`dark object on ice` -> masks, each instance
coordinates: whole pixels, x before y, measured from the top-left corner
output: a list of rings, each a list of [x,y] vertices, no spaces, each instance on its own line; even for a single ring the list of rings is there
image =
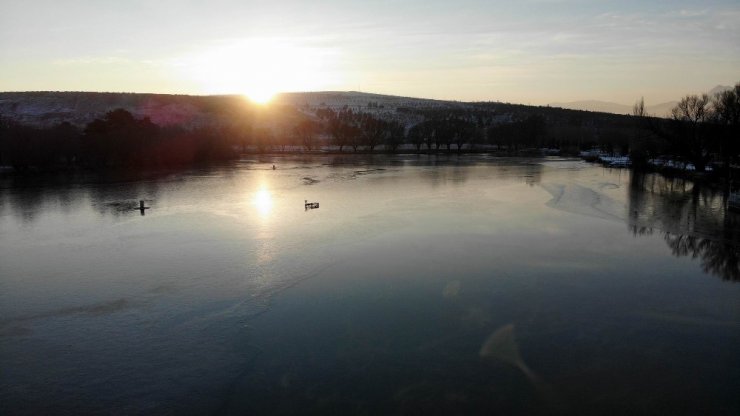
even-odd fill
[[[145,210],[150,208],[151,207],[146,207],[145,204],[144,200],[140,200],[139,203],[139,209],[142,216],[145,215]]]
[[[310,202],[310,203],[306,200],[304,200],[305,211],[306,210],[311,209],[315,209],[319,208],[319,203],[317,202]]]
[[[272,165],[272,169],[275,170],[276,170],[276,166],[274,165]]]
[[[151,209],[145,205],[146,200],[139,200],[138,202],[130,200],[124,201],[118,201],[105,203],[103,204],[106,208],[114,210],[118,212],[125,212],[139,210],[143,216],[144,210]]]

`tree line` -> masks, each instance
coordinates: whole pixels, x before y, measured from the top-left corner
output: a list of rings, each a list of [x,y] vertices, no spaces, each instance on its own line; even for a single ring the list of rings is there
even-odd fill
[[[118,166],[177,166],[235,158],[246,152],[331,150],[336,151],[395,152],[399,151],[436,152],[484,151],[505,154],[533,154],[544,148],[555,149],[563,154],[575,154],[583,150],[597,148],[607,153],[629,155],[636,167],[645,166],[650,159],[665,157],[694,164],[697,170],[702,171],[712,163],[727,166],[738,163],[739,146],[740,82],[733,88],[711,98],[706,94],[685,96],[675,107],[669,120],[647,115],[643,99],[635,105],[632,116],[497,103],[472,103],[456,107],[396,108],[394,112],[377,113],[381,106],[368,104],[367,110],[346,107],[338,109],[323,107],[312,110],[276,106],[262,114],[242,108],[214,109],[217,122],[193,128],[158,126],[146,117],[140,119],[123,109],[114,110],[80,128],[65,122],[49,128],[31,127],[0,117],[0,165],[12,167],[19,171],[35,168],[68,167],[104,168]]]
[[[0,118],[0,165],[8,165],[21,172],[34,168],[84,167],[92,169],[114,167],[131,166],[170,167],[230,158],[236,155],[228,137],[221,129],[209,127],[190,129],[174,127],[161,127],[153,123],[147,118],[137,119],[127,110],[117,109],[91,122],[81,129],[67,122],[48,128],[40,128],[21,124],[5,118]]]
[[[735,87],[712,96],[705,94],[693,94],[684,96],[672,109],[670,119],[657,118],[646,114],[644,100],[640,99],[634,106],[632,115],[636,118],[635,130],[636,146],[631,153],[633,162],[639,163],[666,155],[687,163],[692,163],[697,171],[703,172],[712,164],[728,167],[739,162],[740,152],[740,82]]]

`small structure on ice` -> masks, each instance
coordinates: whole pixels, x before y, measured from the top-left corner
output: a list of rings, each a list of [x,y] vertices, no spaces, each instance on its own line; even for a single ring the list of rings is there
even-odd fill
[[[306,200],[304,200],[305,211],[306,210],[311,209],[315,209],[319,208],[319,203],[317,202],[309,202]]]

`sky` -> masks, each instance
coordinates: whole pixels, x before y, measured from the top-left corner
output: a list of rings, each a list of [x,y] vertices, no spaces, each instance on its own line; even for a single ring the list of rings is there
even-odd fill
[[[740,81],[740,1],[631,1],[558,0],[458,1],[413,0],[406,1],[298,0],[123,1],[91,0],[0,0],[0,91],[113,91],[191,94],[245,94],[260,100],[280,91],[349,90],[407,96],[468,101],[498,101],[536,105],[589,99],[631,104],[642,96],[649,105],[675,100],[687,94],[705,92],[717,85],[733,85]]]

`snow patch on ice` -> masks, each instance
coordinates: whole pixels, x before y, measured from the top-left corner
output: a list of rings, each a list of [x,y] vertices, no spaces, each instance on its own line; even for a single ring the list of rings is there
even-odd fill
[[[545,204],[548,206],[566,212],[609,220],[622,221],[626,220],[626,208],[624,204],[594,189],[576,184],[543,183],[541,186],[552,195],[552,199]]]

